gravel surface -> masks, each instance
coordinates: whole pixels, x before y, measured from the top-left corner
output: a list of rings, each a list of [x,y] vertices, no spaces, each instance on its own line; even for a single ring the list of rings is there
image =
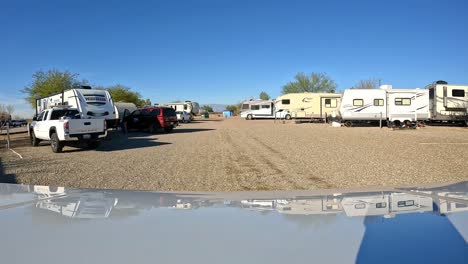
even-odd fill
[[[180,191],[235,191],[258,190],[294,190],[388,186],[436,183],[468,180],[468,129],[459,127],[427,127],[415,130],[393,130],[386,128],[371,127],[333,128],[324,124],[313,124],[275,123],[270,120],[247,121],[236,118],[223,120],[205,120],[183,125],[170,134],[160,133],[152,135],[141,132],[130,133],[127,137],[116,134],[96,150],[87,150],[65,147],[64,153],[54,154],[46,143],[36,148],[16,144],[15,150],[23,156],[22,160],[15,154],[4,149],[0,150],[1,166],[0,181],[72,187]]]

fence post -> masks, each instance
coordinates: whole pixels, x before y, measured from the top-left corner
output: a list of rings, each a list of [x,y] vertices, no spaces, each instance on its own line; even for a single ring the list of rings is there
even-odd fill
[[[10,141],[9,126],[9,122],[7,122],[7,149],[10,149]]]

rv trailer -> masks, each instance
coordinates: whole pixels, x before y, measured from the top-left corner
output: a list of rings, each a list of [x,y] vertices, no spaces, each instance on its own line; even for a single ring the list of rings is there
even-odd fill
[[[454,122],[463,122],[466,126],[468,122],[468,85],[453,85],[443,81],[438,81],[425,87],[429,90],[429,99],[430,121],[439,122],[445,122],[449,121]]]
[[[199,104],[197,102],[189,101],[185,101],[183,102],[164,103],[156,104],[159,106],[164,106],[172,108],[176,111],[184,111],[188,113],[193,117],[198,115],[200,110]]]
[[[291,119],[291,116],[288,111],[282,111],[284,110],[277,111],[275,104],[273,100],[253,100],[247,101],[242,103],[242,109],[239,117],[249,120],[256,119],[267,119],[274,118],[287,119]]]
[[[105,119],[108,128],[116,126],[118,121],[114,104],[110,94],[105,90],[92,89],[88,86],[82,86],[82,89],[73,89],[65,90],[62,92],[42,98],[36,100],[36,115],[47,109],[57,106],[64,105],[68,106],[72,108],[77,108],[82,118],[92,118]]]
[[[309,93],[291,93],[279,96],[275,101],[276,108],[279,112],[279,110],[288,110],[292,118],[297,119],[314,119],[325,120],[334,112],[338,112],[339,107],[341,100],[341,94],[329,93]]]
[[[363,122],[386,121],[398,126],[403,123],[414,123],[418,121],[429,120],[429,93],[424,89],[393,89],[391,85],[383,85],[378,89],[348,89],[344,91],[340,108],[340,114],[343,122],[349,126],[354,122]]]

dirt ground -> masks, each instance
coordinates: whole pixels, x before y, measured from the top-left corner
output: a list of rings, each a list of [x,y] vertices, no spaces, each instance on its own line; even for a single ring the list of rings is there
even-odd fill
[[[170,134],[160,133],[152,135],[142,132],[135,132],[125,136],[116,133],[96,150],[85,150],[68,147],[60,154],[52,153],[49,145],[43,144],[35,149],[20,142],[14,145],[14,150],[21,155],[22,159],[12,152],[4,149],[0,150],[0,182],[5,182],[72,187],[177,191],[234,191],[257,190],[305,190],[310,189],[391,186],[450,182],[468,180],[468,129],[460,127],[427,127],[415,130],[393,130],[386,128],[371,127],[333,128],[324,124],[275,123],[271,120],[260,120],[248,121],[235,118],[222,120],[201,120],[178,127]]]

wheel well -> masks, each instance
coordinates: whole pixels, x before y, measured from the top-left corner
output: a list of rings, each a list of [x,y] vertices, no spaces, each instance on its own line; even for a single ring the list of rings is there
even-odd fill
[[[50,138],[52,134],[55,133],[56,133],[56,128],[55,127],[51,127],[49,131],[49,136]]]

